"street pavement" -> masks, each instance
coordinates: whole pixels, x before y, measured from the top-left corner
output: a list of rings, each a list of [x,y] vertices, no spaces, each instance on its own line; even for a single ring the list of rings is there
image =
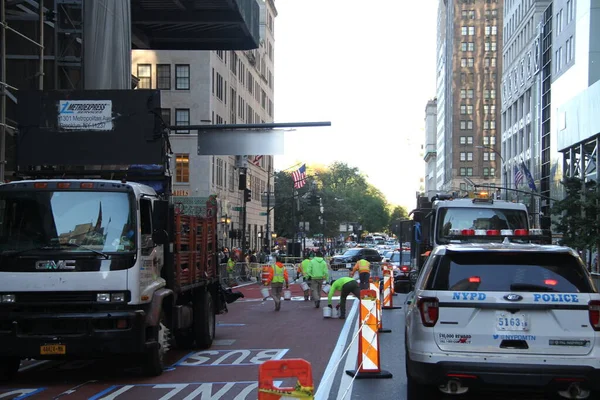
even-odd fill
[[[299,285],[292,284],[292,301],[282,301],[281,311],[275,313],[273,300],[263,301],[258,283],[234,288],[244,293],[245,297],[230,305],[228,314],[217,316],[217,337],[211,350],[185,352],[173,348],[168,357],[169,368],[160,377],[148,378],[141,376],[137,368],[122,362],[106,361],[76,361],[70,362],[48,361],[27,361],[22,363],[21,372],[14,382],[0,387],[0,399],[123,400],[133,399],[156,400],[191,400],[195,399],[226,400],[256,400],[257,394],[259,365],[266,360],[300,358],[310,361],[316,391],[314,400],[345,400],[371,398],[376,392],[379,399],[406,399],[406,379],[404,365],[404,309],[383,310],[383,328],[392,331],[379,334],[381,368],[394,376],[390,379],[354,379],[344,371],[356,369],[358,354],[358,302],[349,297],[347,319],[323,319],[322,309],[316,309],[313,303],[304,301]],[[464,399],[508,400],[541,399],[545,398],[529,395],[518,397],[488,393],[476,393]],[[394,305],[403,307],[405,295],[399,293],[394,299]],[[293,386],[295,380],[281,380],[281,386]],[[322,306],[326,305],[326,297],[322,296]]]

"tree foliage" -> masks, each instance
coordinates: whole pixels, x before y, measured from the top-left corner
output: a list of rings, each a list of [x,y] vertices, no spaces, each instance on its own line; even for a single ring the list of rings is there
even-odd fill
[[[600,241],[600,225],[597,218],[600,216],[600,197],[598,184],[594,181],[590,181],[584,182],[577,178],[567,178],[562,181],[565,191],[565,195],[564,199],[554,203],[551,211],[553,215],[557,217],[556,230],[563,235],[561,244],[577,249],[590,249],[598,245]]]
[[[277,199],[277,207],[275,211],[275,227],[280,235],[293,238],[295,227],[299,227],[299,221],[307,221],[310,225],[309,235],[322,234],[327,237],[339,236],[341,224],[350,223],[362,226],[363,231],[372,232],[388,231],[392,215],[406,216],[406,210],[401,207],[395,207],[390,213],[390,207],[380,190],[368,183],[367,178],[356,167],[351,167],[344,163],[336,162],[326,168],[307,168],[307,182],[305,186],[298,190],[298,195],[295,201],[296,208],[292,207],[295,202],[291,200],[293,193],[293,180],[290,173],[280,172],[276,174],[275,189],[275,195]],[[310,199],[313,194],[318,196],[320,200],[317,205],[311,205]]]

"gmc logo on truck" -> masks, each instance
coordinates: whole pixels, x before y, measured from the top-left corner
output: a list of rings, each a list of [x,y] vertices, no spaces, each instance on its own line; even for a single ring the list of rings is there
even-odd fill
[[[75,270],[76,266],[76,260],[39,260],[41,261],[36,261],[35,266],[35,270]]]

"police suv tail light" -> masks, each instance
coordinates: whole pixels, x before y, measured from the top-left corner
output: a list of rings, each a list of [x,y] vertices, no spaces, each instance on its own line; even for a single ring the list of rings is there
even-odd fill
[[[439,301],[437,298],[427,297],[419,297],[417,301],[417,306],[420,312],[421,320],[424,326],[428,327],[432,327],[436,324],[439,317]]]
[[[588,303],[589,315],[589,320],[592,327],[595,331],[600,331],[600,300],[593,300]]]
[[[515,230],[514,231],[514,235],[517,236],[528,236],[528,230],[526,229],[517,229]]]

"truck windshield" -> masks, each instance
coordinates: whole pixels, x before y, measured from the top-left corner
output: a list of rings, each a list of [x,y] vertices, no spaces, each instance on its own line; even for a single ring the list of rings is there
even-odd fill
[[[111,192],[79,191],[7,191],[0,193],[0,252],[25,250],[43,247],[64,247],[64,251],[85,252],[91,249],[103,252],[126,252],[135,250],[135,220],[127,193]]]
[[[451,207],[440,209],[438,220],[438,238],[437,243],[442,244],[449,243],[448,235],[451,229],[470,229],[497,230],[508,229],[512,230],[519,229],[528,229],[528,221],[527,212],[523,210],[519,210],[494,208],[470,208]]]

